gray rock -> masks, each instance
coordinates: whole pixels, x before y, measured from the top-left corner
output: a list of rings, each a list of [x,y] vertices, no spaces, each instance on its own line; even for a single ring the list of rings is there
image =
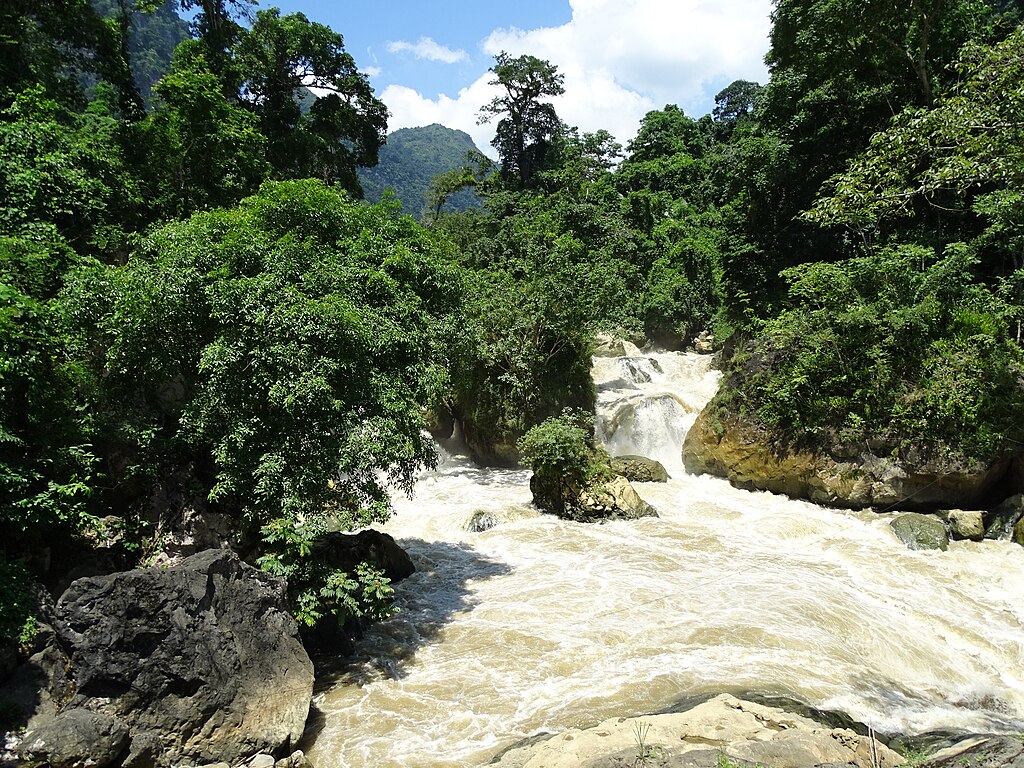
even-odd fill
[[[311,555],[315,561],[349,573],[353,572],[358,564],[366,562],[378,567],[393,582],[399,581],[415,573],[415,568],[407,553],[400,547],[390,535],[371,529],[366,529],[357,533],[330,532],[318,538],[313,545]]]
[[[56,715],[49,715],[34,723],[24,734],[18,752],[26,759],[44,761],[54,768],[70,768],[84,764],[96,768],[119,764],[127,749],[129,741],[129,730],[125,723],[110,715],[79,709],[72,709]]]
[[[268,754],[257,754],[250,759],[246,764],[247,768],[275,768],[276,762],[273,756]]]
[[[1000,735],[978,735],[967,737],[956,743],[931,755],[921,764],[921,768],[989,768],[1024,768],[1024,741],[1019,737]]]
[[[1018,494],[1008,498],[991,510],[987,516],[985,539],[1001,539],[1010,537],[1018,521],[1024,518],[1024,495]]]
[[[465,527],[467,532],[476,533],[480,533],[494,528],[499,522],[494,513],[486,510],[477,510],[471,516]]]
[[[916,513],[907,513],[897,517],[889,523],[897,536],[910,550],[923,550],[932,549],[947,550],[949,545],[948,535],[944,524],[938,519],[932,516]]]
[[[212,550],[193,556],[170,568],[153,568],[76,580],[58,601],[54,610],[55,645],[32,658],[40,678],[48,682],[34,717],[29,721],[28,733],[52,726],[53,718],[80,718],[80,712],[126,723],[130,731],[132,765],[225,762],[233,763],[256,752],[272,752],[296,743],[302,733],[312,694],[313,669],[287,608],[285,583],[241,562],[232,551]],[[36,750],[27,737],[19,749]]]
[[[637,455],[624,455],[611,458],[611,468],[613,472],[624,477],[631,482],[667,482],[669,476],[664,466],[656,460]]]
[[[506,751],[493,764],[501,768],[616,768],[642,764],[663,768],[715,768],[724,754],[732,764],[740,766],[766,765],[790,768],[811,768],[822,765],[893,768],[904,761],[898,754],[879,743],[848,729],[832,728],[805,717],[722,694],[685,712],[629,718],[613,718],[587,730],[572,730]],[[643,762],[638,756],[637,729],[643,729],[645,744],[650,758]]]
[[[979,510],[962,510],[957,509],[942,511],[937,513],[947,522],[952,539],[979,541],[983,539],[985,534],[984,519],[984,513]]]

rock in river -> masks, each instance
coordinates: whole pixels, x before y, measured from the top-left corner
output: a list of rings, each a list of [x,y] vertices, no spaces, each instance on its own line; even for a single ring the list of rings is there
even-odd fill
[[[73,765],[81,756],[82,744],[95,743],[96,753],[88,756],[96,768],[105,765],[165,766],[182,763],[236,762],[258,752],[272,753],[295,744],[301,736],[311,701],[313,669],[288,610],[284,582],[247,565],[229,550],[209,550],[190,557],[173,567],[144,569],[76,580],[56,603],[52,624],[55,640],[17,673],[22,684],[34,677],[44,685],[19,747],[24,759],[46,760],[54,765]]]

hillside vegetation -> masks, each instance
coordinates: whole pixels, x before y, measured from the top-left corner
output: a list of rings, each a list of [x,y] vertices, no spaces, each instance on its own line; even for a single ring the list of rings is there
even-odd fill
[[[582,132],[560,120],[550,100],[563,91],[563,75],[547,60],[500,53],[491,70],[497,95],[479,114],[494,125],[497,165],[476,154],[467,135],[438,126],[387,133],[387,110],[335,31],[300,14],[184,0],[178,6],[196,16],[147,96],[144,90],[176,25],[149,45],[131,42],[137,11],[124,4],[95,6],[78,0],[12,1],[0,8],[0,425],[0,572],[7,574],[0,615],[4,643],[27,642],[33,627],[32,581],[60,584],[62,567],[100,552],[106,569],[151,562],[196,514],[221,516],[246,558],[293,580],[292,611],[305,622],[352,615],[387,592],[377,576],[320,568],[310,553],[326,532],[380,522],[391,513],[390,496],[437,460],[422,427],[445,433],[456,420],[479,461],[515,464],[517,439],[567,407],[594,409],[590,369],[594,335],[605,331],[681,349],[710,329],[733,376],[715,406],[752,421],[778,446],[874,440],[874,449],[905,460],[926,445],[951,454],[1006,461],[1019,453],[1024,392],[1024,189],[1021,3],[1008,0],[931,0],[901,5],[872,0],[775,0],[767,84],[736,81],[717,94],[712,114],[691,117],[673,104],[647,114],[625,147],[606,131]],[[387,185],[402,201],[373,202]]]
[[[370,202],[379,202],[388,189],[402,205],[402,211],[420,219],[429,212],[428,195],[434,177],[466,165],[469,156],[480,153],[470,136],[464,132],[435,124],[429,126],[400,129],[389,134],[385,145],[380,148],[378,164],[373,167],[360,169],[359,176],[366,200]],[[480,205],[479,197],[467,189],[458,192],[447,201],[446,208],[461,211]]]

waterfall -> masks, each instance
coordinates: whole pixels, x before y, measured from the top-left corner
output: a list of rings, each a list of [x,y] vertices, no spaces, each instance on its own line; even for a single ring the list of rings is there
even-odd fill
[[[595,525],[569,523],[532,509],[527,471],[480,469],[459,453],[447,454],[438,470],[422,474],[412,498],[395,498],[396,514],[386,527],[412,555],[418,572],[396,587],[399,613],[369,630],[352,661],[321,685],[316,698],[322,726],[308,752],[318,768],[434,768],[484,765],[500,750],[534,734],[591,725],[610,717],[654,712],[700,695],[720,692],[780,694],[848,714],[884,733],[917,733],[938,729],[1020,733],[1024,722],[1024,549],[1005,541],[954,542],[947,552],[910,552],[892,535],[888,515],[828,509],[765,493],[742,492],[721,479],[685,475],[679,454],[683,436],[719,382],[704,356],[677,354],[642,355],[635,348],[628,357],[594,360],[594,377],[598,392],[598,432],[612,453],[642,453],[663,461],[673,478],[666,484],[636,484],[638,492],[658,509],[662,517]]]

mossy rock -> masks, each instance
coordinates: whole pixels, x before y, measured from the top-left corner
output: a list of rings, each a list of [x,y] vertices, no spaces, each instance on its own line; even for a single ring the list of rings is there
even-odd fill
[[[631,482],[667,482],[669,476],[664,466],[659,461],[638,455],[624,455],[611,458],[611,469],[616,475],[621,475]]]
[[[899,539],[911,550],[948,550],[949,540],[946,527],[940,520],[932,516],[916,513],[908,513],[897,517],[889,523]]]

